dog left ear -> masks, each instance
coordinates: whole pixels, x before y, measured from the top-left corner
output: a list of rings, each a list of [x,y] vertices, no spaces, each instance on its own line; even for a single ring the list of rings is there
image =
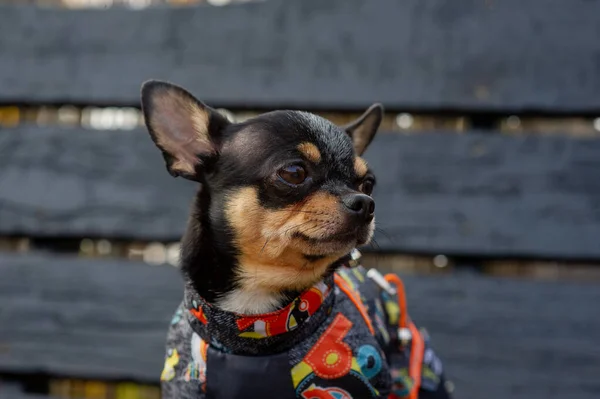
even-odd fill
[[[364,153],[370,143],[375,135],[381,123],[383,117],[384,109],[382,105],[378,103],[375,103],[368,108],[367,111],[356,120],[343,127],[351,138],[353,142],[356,154],[360,156]]]

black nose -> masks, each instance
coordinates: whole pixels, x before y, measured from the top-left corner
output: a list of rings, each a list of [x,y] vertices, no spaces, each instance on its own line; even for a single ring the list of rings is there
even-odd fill
[[[349,211],[354,214],[359,218],[366,222],[370,222],[374,216],[375,205],[374,201],[371,197],[364,194],[350,194],[343,197],[342,201],[347,209]]]

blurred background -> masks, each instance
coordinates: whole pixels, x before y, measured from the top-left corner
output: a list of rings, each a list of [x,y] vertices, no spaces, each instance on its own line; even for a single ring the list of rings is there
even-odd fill
[[[375,194],[379,230],[372,245],[362,249],[366,266],[399,273],[405,280],[411,316],[427,330],[444,363],[455,398],[600,398],[600,311],[600,1],[445,0],[275,0],[253,1],[204,0],[0,0],[0,398],[158,398],[166,330],[183,291],[178,271],[178,246],[195,186],[190,182],[169,177],[159,154],[145,133],[139,107],[139,85],[150,77],[178,83],[237,122],[275,108],[307,109],[341,124],[357,117],[374,101],[387,107],[382,129],[366,155],[378,178]]]

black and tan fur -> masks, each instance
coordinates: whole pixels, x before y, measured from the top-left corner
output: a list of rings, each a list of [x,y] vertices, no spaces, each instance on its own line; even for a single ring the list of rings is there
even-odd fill
[[[356,246],[369,242],[374,230],[373,201],[369,196],[375,180],[365,161],[360,158],[373,138],[381,121],[383,110],[380,104],[372,105],[355,123],[341,127],[312,114],[298,111],[278,111],[267,113],[241,123],[231,123],[225,117],[196,99],[182,88],[163,82],[151,81],[144,84],[142,91],[142,103],[146,124],[153,140],[162,152],[170,173],[200,183],[182,245],[181,267],[201,296],[225,310],[241,313],[262,313],[273,310],[332,271],[336,261]],[[290,184],[281,176],[291,176],[296,182],[299,175],[298,166],[305,170],[306,179],[300,184]]]

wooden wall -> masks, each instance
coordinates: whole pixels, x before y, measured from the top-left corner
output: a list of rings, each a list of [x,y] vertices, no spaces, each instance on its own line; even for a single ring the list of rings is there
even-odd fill
[[[0,338],[0,398],[156,398],[166,327],[182,292],[177,268],[177,247],[195,186],[166,174],[161,157],[144,132],[139,107],[139,88],[143,79],[158,78],[184,85],[200,98],[239,120],[276,107],[309,109],[342,124],[377,100],[387,108],[382,130],[366,156],[379,177],[376,192],[378,231],[373,245],[363,249],[366,265],[400,273],[405,280],[412,316],[429,330],[460,398],[597,398],[600,394],[597,378],[600,359],[595,343],[600,330],[595,312],[600,274],[600,152],[599,3],[584,0],[533,2],[518,1],[362,0],[302,1],[273,0],[225,7],[71,10],[25,5],[0,5],[0,42]]]

